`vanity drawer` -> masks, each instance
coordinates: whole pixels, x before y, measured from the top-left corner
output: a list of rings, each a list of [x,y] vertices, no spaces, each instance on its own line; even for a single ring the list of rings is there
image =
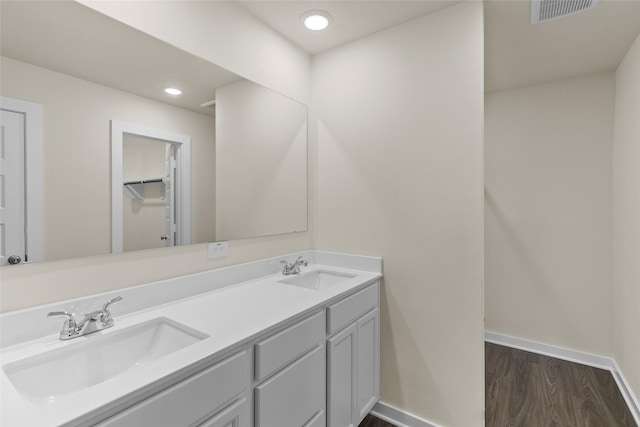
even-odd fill
[[[198,427],[249,427],[248,419],[246,421],[247,411],[246,405],[247,407],[246,399],[242,398],[229,407],[217,414],[212,418],[199,425]]]
[[[358,319],[358,318],[378,305],[378,296],[379,282],[376,283],[357,293],[337,303],[332,305],[327,308],[327,332],[331,334],[337,331]]]
[[[255,380],[260,381],[291,362],[303,354],[324,339],[325,335],[325,313],[322,311],[260,342],[255,345]]]
[[[248,383],[248,372],[247,353],[243,351],[181,382],[170,387],[97,425],[101,427],[119,427],[162,426],[171,427],[192,425],[206,417],[214,414],[244,391]]]
[[[326,392],[325,391],[325,349],[324,345],[318,345],[316,348],[262,384],[255,388],[255,427],[307,427],[324,425]]]

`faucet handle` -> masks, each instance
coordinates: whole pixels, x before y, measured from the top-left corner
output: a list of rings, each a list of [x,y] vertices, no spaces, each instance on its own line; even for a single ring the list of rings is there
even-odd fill
[[[290,275],[294,267],[294,263],[290,263],[286,260],[281,260],[280,263],[283,264],[283,268],[282,273],[284,275]]]
[[[70,330],[68,331],[74,330],[74,332],[77,328],[77,325],[74,317],[71,313],[64,311],[55,311],[53,312],[49,312],[47,316],[48,318],[56,316],[66,316],[67,318],[63,327],[65,329]],[[62,331],[61,334],[63,333]]]
[[[108,308],[111,304],[122,300],[123,298],[124,297],[118,296],[106,302],[103,306],[102,310],[106,312],[108,312]]]
[[[113,324],[113,319],[111,318],[111,314],[108,308],[111,304],[122,300],[123,299],[120,295],[108,301],[103,305],[102,310],[101,322],[105,325]]]

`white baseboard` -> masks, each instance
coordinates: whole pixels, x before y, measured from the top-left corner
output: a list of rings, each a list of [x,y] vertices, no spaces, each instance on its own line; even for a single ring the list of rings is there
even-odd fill
[[[533,341],[493,332],[485,331],[485,341],[497,344],[519,349],[560,359],[602,369],[611,370],[612,366],[612,359],[600,356],[556,346]]]
[[[398,427],[439,427],[437,424],[431,423],[405,411],[399,409],[382,401],[378,401],[370,412],[370,414],[382,420],[392,424]]]
[[[640,427],[640,404],[637,398],[630,387],[627,381],[615,360],[612,360],[612,367],[611,371],[614,378],[623,397],[634,417],[636,424]]]
[[[637,424],[640,426],[640,405],[637,398],[633,392],[620,369],[614,359],[556,346],[519,338],[489,331],[485,331],[485,341],[496,344],[511,347],[568,361],[611,371],[614,379]]]
[[[636,422],[640,427],[640,405],[637,398],[634,394],[615,360],[605,357],[528,340],[488,331],[485,331],[485,341],[573,362],[611,371],[615,381]],[[384,402],[378,401],[370,412],[374,416],[398,427],[440,427],[436,424],[432,423]]]

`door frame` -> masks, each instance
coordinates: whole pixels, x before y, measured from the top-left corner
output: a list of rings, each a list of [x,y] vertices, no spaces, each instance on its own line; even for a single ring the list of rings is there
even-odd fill
[[[175,242],[176,246],[191,244],[191,186],[190,179],[191,173],[190,168],[191,152],[190,148],[191,140],[190,136],[142,126],[117,120],[111,120],[111,160],[112,230],[112,253],[123,253],[123,189],[123,148],[124,134],[131,134],[155,139],[163,143],[169,142],[177,145],[178,182],[176,188],[178,192],[177,200],[180,206],[177,213],[178,238]]]
[[[0,96],[0,109],[25,115],[25,127],[24,131],[25,139],[25,219],[25,262],[29,263],[44,260],[44,244],[43,237],[44,231],[43,192],[43,154],[42,105],[37,103],[5,96]]]

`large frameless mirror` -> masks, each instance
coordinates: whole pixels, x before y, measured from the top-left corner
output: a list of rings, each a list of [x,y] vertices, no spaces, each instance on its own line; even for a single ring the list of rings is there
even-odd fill
[[[0,2],[1,28],[0,91],[3,116],[9,113],[19,114],[29,127],[41,127],[41,163],[21,160],[24,170],[7,177],[1,172],[3,184],[9,187],[20,174],[27,179],[19,185],[25,200],[34,181],[40,180],[41,204],[32,206],[23,201],[25,212],[16,215],[26,221],[33,210],[39,210],[42,224],[32,227],[40,236],[30,247],[15,250],[35,254],[29,261],[63,259],[140,249],[305,231],[307,227],[307,106],[140,32],[76,2]],[[114,132],[113,123],[130,125],[135,129],[151,130],[162,135],[181,135],[189,138],[189,159],[185,166],[179,161],[186,145],[158,137],[122,130],[122,153],[112,153]],[[2,223],[3,266],[13,250],[10,241],[23,233],[7,233],[14,226]],[[12,107],[16,102],[41,108],[41,119]],[[30,154],[32,131],[20,141],[2,141],[5,146],[18,144]],[[186,172],[190,186],[182,189],[185,177],[171,179],[171,158],[179,174]],[[115,196],[121,200],[121,219],[113,213]],[[164,93],[169,86],[183,90],[180,96]],[[122,166],[114,172],[114,161]],[[16,227],[27,230],[30,224]]]

